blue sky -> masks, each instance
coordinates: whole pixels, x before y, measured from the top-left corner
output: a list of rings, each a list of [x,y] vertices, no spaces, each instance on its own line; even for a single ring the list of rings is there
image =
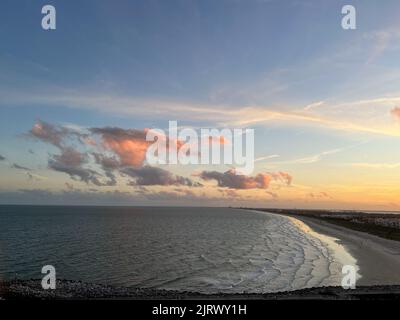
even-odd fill
[[[0,200],[5,203],[9,194],[24,189],[38,189],[53,193],[65,192],[65,183],[72,183],[83,192],[93,188],[90,184],[73,180],[66,174],[48,169],[48,157],[57,152],[53,147],[25,136],[38,120],[58,126],[138,128],[168,127],[168,120],[178,120],[182,126],[249,127],[256,129],[256,158],[278,156],[257,163],[256,172],[283,170],[294,176],[291,188],[274,186],[280,200],[266,198],[257,190],[234,190],[239,194],[235,200],[250,197],[260,205],[370,208],[394,210],[399,204],[395,199],[396,189],[393,177],[399,177],[399,122],[391,111],[400,106],[400,70],[399,66],[400,36],[398,17],[400,3],[396,1],[328,1],[268,0],[188,1],[23,1],[2,1],[0,16],[0,154],[8,160],[0,162],[0,171],[6,179],[0,182],[0,191],[9,192]],[[57,11],[57,28],[54,32],[41,30],[41,7],[46,4],[53,4]],[[344,4],[353,4],[357,11],[357,30],[341,29],[341,9]],[[38,181],[26,180],[26,173],[9,167],[17,162],[28,167],[47,179]],[[110,191],[137,192],[119,184],[114,189],[100,188],[97,192]],[[174,173],[190,175],[188,168],[173,168]],[[311,196],[323,193],[332,194],[324,199]],[[367,203],[363,200],[366,191],[372,200]],[[34,157],[28,150],[36,150]],[[172,192],[170,185],[165,192]]]

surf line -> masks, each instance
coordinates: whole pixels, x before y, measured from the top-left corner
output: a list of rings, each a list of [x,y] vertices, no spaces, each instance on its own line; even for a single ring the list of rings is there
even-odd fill
[[[356,281],[361,280],[360,268],[355,257],[352,256],[344,246],[338,243],[339,239],[314,231],[311,227],[301,220],[290,216],[268,212],[269,211],[249,210],[250,211],[281,217],[287,219],[294,225],[302,232],[312,237],[317,239],[327,246],[328,250],[332,253],[335,262],[342,266],[340,267],[349,266],[353,266],[355,270]]]
[[[343,266],[348,265],[354,266],[357,272],[357,280],[361,278],[359,271],[360,269],[355,258],[347,251],[345,247],[337,242],[339,239],[329,236],[320,233],[315,231],[305,223],[302,221],[293,217],[287,217],[290,221],[298,227],[301,231],[310,235],[318,239],[322,242],[325,243],[332,252],[337,261]]]

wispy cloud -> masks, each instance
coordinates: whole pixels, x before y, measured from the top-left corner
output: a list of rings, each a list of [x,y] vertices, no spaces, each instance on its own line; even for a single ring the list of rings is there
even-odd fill
[[[308,164],[317,162],[321,160],[322,160],[323,157],[334,154],[338,153],[344,150],[342,147],[342,149],[338,148],[339,149],[334,149],[322,152],[311,156],[293,160],[292,162],[295,163]]]
[[[82,95],[76,92],[71,94],[14,96],[6,99],[9,104],[15,104],[38,103],[48,105],[58,105],[73,108],[86,109],[119,115],[126,115],[138,117],[147,117],[151,119],[164,119],[166,115],[173,115],[176,120],[209,123],[218,126],[235,126],[239,127],[257,125],[266,125],[270,123],[278,123],[289,126],[293,125],[316,126],[320,128],[394,136],[400,136],[400,131],[398,127],[390,127],[388,122],[379,126],[367,121],[365,117],[349,116],[344,112],[340,117],[333,115],[323,115],[319,112],[311,112],[313,109],[311,104],[308,110],[299,110],[297,106],[289,106],[279,110],[271,106],[262,105],[246,106],[217,105],[182,101],[171,101],[167,99],[142,99],[138,98],[108,95]],[[318,106],[326,110],[346,110],[351,107],[357,107],[355,111],[364,116],[365,111],[358,107],[375,105],[389,106],[400,102],[400,97],[381,97],[376,99],[352,101],[329,105],[325,103]],[[40,128],[35,128],[37,135],[41,134]],[[383,110],[380,114],[384,115],[387,113]]]
[[[377,59],[382,55],[389,49],[394,46],[398,46],[398,41],[400,38],[400,33],[398,28],[389,28],[380,30],[364,34],[363,38],[368,41],[372,44],[367,61],[366,62],[367,64],[371,63]]]
[[[49,178],[41,175],[40,175],[27,171],[26,174],[29,180],[36,180],[40,181],[42,180],[46,180]]]
[[[254,162],[258,162],[267,160],[276,158],[280,157],[280,156],[276,154],[272,154],[274,155],[270,155],[261,157],[255,159]]]
[[[309,110],[317,108],[324,105],[326,103],[323,101],[317,101],[319,102],[315,102],[307,105],[303,108],[305,111],[309,111]]]
[[[31,169],[17,164],[15,163],[13,163],[11,167],[14,169],[20,170],[31,171]]]
[[[355,167],[363,168],[378,169],[391,169],[400,168],[400,163],[371,163],[361,162],[357,162],[355,163],[351,163],[350,166]]]
[[[340,103],[333,105],[331,105],[331,107],[336,109],[343,108],[356,107],[377,106],[377,105],[382,106],[390,106],[397,105],[400,101],[400,96],[387,96],[385,97],[373,98],[369,99],[365,99],[350,101]]]
[[[332,199],[332,197],[326,192],[311,192],[307,194],[307,198],[308,197],[315,199],[321,199],[325,198]]]

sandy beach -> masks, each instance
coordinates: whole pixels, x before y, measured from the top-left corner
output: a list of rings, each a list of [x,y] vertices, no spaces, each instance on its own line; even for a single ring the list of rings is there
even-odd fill
[[[338,239],[337,242],[345,247],[357,261],[357,264],[360,268],[359,273],[361,277],[356,284],[360,285],[389,285],[400,284],[400,242],[381,238],[377,236],[366,233],[348,229],[322,220],[308,217],[298,216],[294,217],[303,222],[316,232]]]

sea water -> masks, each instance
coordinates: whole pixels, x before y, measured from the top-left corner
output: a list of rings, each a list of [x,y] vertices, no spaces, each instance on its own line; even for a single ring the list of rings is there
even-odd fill
[[[317,234],[296,219],[268,213],[226,208],[113,207],[0,206],[0,279],[40,279],[43,265],[51,265],[55,267],[58,279],[76,280],[121,286],[182,290],[208,293],[271,292],[319,286],[340,285],[342,276],[341,269],[346,259],[355,261],[345,249],[330,238]]]

